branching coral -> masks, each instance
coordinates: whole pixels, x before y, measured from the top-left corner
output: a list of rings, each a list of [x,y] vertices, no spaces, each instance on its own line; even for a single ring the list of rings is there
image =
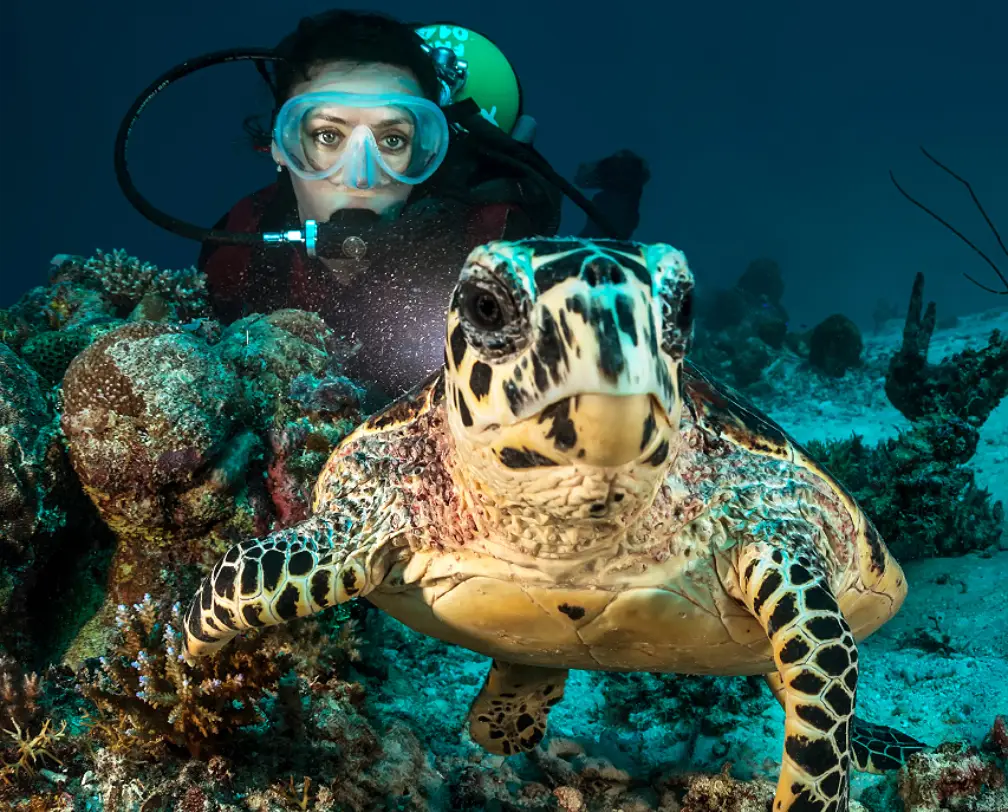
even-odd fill
[[[6,654],[0,654],[0,783],[8,785],[23,777],[33,777],[37,771],[36,766],[45,760],[62,763],[55,751],[63,740],[67,726],[65,720],[57,728],[50,718],[38,723],[42,712],[39,703],[42,693],[42,681],[36,673],[24,673],[14,660]]]
[[[908,431],[873,448],[866,446],[860,437],[828,443],[810,442],[807,450],[847,487],[872,520],[892,551],[901,561],[938,555],[960,555],[975,549],[986,549],[996,544],[1001,536],[1005,510],[1000,502],[991,502],[989,492],[976,486],[974,472],[964,464],[976,449],[976,429],[968,422],[946,414],[919,421]]]
[[[119,637],[115,651],[102,658],[97,673],[84,668],[78,676],[83,692],[106,718],[116,720],[140,744],[160,740],[188,750],[194,757],[214,746],[223,735],[264,720],[257,704],[267,691],[275,690],[286,660],[260,648],[253,636],[238,641],[224,652],[190,667],[182,655],[183,621],[178,603],[166,611],[147,596],[134,606],[120,606],[115,619]]]
[[[121,249],[107,253],[98,249],[91,258],[65,257],[52,281],[57,282],[68,281],[98,291],[110,301],[119,316],[124,317],[143,303],[148,309],[152,307],[151,299],[157,297],[166,304],[166,314],[183,321],[210,314],[205,285],[205,276],[192,267],[179,270],[161,269],[149,262],[142,262]]]
[[[63,763],[53,752],[54,746],[64,738],[67,722],[62,723],[58,729],[53,729],[51,721],[47,719],[37,734],[32,735],[22,728],[15,722],[12,729],[4,731],[12,742],[16,760],[10,761],[0,758],[0,782],[9,783],[22,775],[33,776],[36,772],[36,766],[39,762],[47,759],[59,763]]]
[[[8,730],[14,726],[25,727],[36,718],[39,711],[38,702],[42,689],[40,677],[35,673],[25,674],[10,655],[0,654],[0,729]]]
[[[927,362],[927,354],[936,321],[936,303],[930,302],[925,309],[923,303],[924,276],[918,272],[914,281],[900,350],[891,358],[885,386],[886,393],[893,405],[911,421],[930,415],[951,414],[978,427],[1008,394],[1008,344],[998,331],[993,331],[987,346],[979,351],[967,349],[936,364]]]

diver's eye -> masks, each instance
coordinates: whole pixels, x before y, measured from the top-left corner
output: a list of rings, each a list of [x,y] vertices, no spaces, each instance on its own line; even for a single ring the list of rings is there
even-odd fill
[[[515,308],[513,302],[504,292],[473,283],[463,283],[461,291],[461,311],[464,318],[475,328],[486,331],[496,331],[506,326],[515,317]]]
[[[386,150],[392,152],[399,152],[406,148],[409,144],[407,138],[399,134],[390,134],[382,137],[381,146]]]
[[[338,146],[342,139],[341,135],[337,132],[333,130],[320,130],[313,133],[313,139],[318,145],[326,147]]]

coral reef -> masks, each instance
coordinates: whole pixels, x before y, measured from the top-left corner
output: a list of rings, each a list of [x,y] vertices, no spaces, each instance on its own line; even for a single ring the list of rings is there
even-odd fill
[[[843,377],[844,373],[860,364],[863,345],[860,330],[850,319],[841,314],[835,314],[828,317],[813,328],[809,340],[809,362],[813,369],[835,378]]]
[[[9,620],[0,627],[0,642],[16,631],[33,586],[55,549],[65,550],[46,574],[48,582],[76,589],[60,568],[77,566],[82,574],[108,568],[106,601],[93,626],[82,630],[67,661],[76,664],[99,650],[111,629],[116,603],[136,604],[146,592],[186,591],[208,561],[235,540],[262,533],[304,515],[312,483],[333,446],[360,421],[361,389],[340,374],[347,352],[317,315],[293,311],[250,316],[224,329],[211,318],[202,276],[194,269],[164,270],[119,251],[89,257],[56,256],[49,285],[33,289],[0,315],[0,378],[0,562],[0,614]],[[87,529],[86,542],[67,552],[59,530],[74,526]],[[67,602],[93,614],[95,583]],[[116,536],[110,564],[103,530],[91,532],[98,520]]]
[[[688,758],[725,755],[716,749],[724,744],[718,740],[734,726],[739,715],[757,713],[770,701],[759,678],[731,678],[695,675],[628,673],[603,673],[598,676],[599,689],[605,700],[598,713],[599,718],[607,727],[643,733],[659,719],[667,729],[663,742],[670,754],[677,752]]]
[[[76,475],[106,523],[120,539],[111,580],[113,601],[132,603],[156,587],[161,563],[167,554],[180,563],[199,563],[201,550],[188,548],[186,542],[200,537],[212,524],[230,519],[235,511],[232,493],[241,489],[247,463],[256,449],[254,438],[238,429],[237,379],[200,338],[172,325],[138,322],[123,326],[99,339],[73,361],[64,379],[62,425]]]
[[[961,744],[951,743],[939,747],[936,752],[915,754],[899,776],[899,795],[906,809],[916,812],[940,812],[947,809],[964,810],[971,812],[994,812],[1008,808],[1008,792],[1005,788],[1006,778],[1003,768],[985,759],[974,749]]]
[[[41,572],[48,567],[64,564],[56,554],[70,543],[75,545],[63,559],[68,561],[88,551],[92,538],[100,538],[101,533],[87,534],[94,529],[93,515],[68,462],[53,401],[44,383],[29,366],[4,344],[0,342],[0,645],[19,651],[31,636],[37,637],[42,629],[37,622],[27,623],[26,611]]]
[[[12,788],[35,778],[46,764],[53,765],[61,763],[60,755],[67,751],[66,732],[67,724],[65,720],[57,726],[50,718],[43,718],[43,709],[40,703],[43,693],[43,682],[37,673],[26,674],[10,656],[0,653],[0,786]],[[0,801],[4,792],[0,791]]]
[[[104,733],[107,743],[122,749],[122,742],[131,740],[138,746],[166,743],[185,749],[195,757],[227,735],[264,720],[258,705],[266,690],[275,690],[286,663],[252,636],[220,655],[190,666],[182,656],[183,620],[178,603],[167,610],[147,596],[131,607],[120,605],[115,616],[118,638],[113,649],[100,659],[100,668],[93,672],[85,668],[78,677],[83,694],[97,706],[103,726],[94,728]]]
[[[901,349],[891,360],[886,380],[886,393],[893,405],[911,421],[933,414],[951,414],[976,426],[983,425],[992,410],[1008,395],[1008,344],[998,330],[992,333],[987,347],[979,351],[967,350],[936,364],[927,362],[927,354],[936,321],[936,309],[934,301],[923,307],[924,276],[920,272],[915,276],[905,324]]]
[[[128,321],[186,322],[210,315],[204,280],[195,268],[176,270],[161,269],[150,263],[144,263],[120,250],[108,253],[99,250],[90,258],[60,255],[53,259],[49,285],[33,288],[17,304],[0,314],[0,338],[19,354],[49,385],[58,384],[73,358],[105,333]]]
[[[780,301],[784,288],[779,266],[771,259],[757,259],[750,264],[732,288],[715,290],[699,300],[695,347],[691,359],[729,385],[743,389],[759,381],[764,371],[783,348],[788,331],[788,316]]]
[[[55,530],[63,519],[56,504],[50,501],[51,491],[59,472],[53,470],[54,462],[58,468],[60,448],[54,427],[54,413],[36,373],[4,344],[0,343],[0,547],[5,558],[23,559],[32,553],[30,543],[40,529]]]
[[[994,547],[1000,539],[1004,528],[1004,507],[1000,501],[992,502],[989,493],[976,485],[974,471],[965,465],[976,449],[977,433],[971,424],[952,416],[921,419],[909,430],[874,447],[867,446],[859,436],[827,443],[813,442],[808,444],[809,454],[823,464],[852,494],[872,520],[895,556],[901,561],[938,555],[958,555]]]
[[[184,322],[210,315],[204,276],[193,267],[179,270],[160,269],[152,263],[140,261],[123,250],[117,250],[107,253],[98,249],[90,259],[62,255],[54,259],[55,270],[50,279],[51,286],[67,286],[83,292],[95,291],[110,306],[114,315],[132,321],[163,321]]]
[[[226,545],[305,516],[310,488],[333,446],[359,421],[357,387],[338,375],[339,352],[331,332],[317,316],[297,311],[279,311],[268,316],[253,316],[234,323],[212,343],[216,331],[194,332],[174,325],[145,322],[128,323],[104,335],[75,359],[64,377],[62,423],[74,468],[85,490],[118,540],[109,581],[109,603],[135,603],[147,592],[180,594]]]
[[[39,712],[39,700],[41,693],[41,681],[37,673],[26,674],[10,655],[0,653],[0,730],[10,730],[14,727],[25,728],[36,719]]]

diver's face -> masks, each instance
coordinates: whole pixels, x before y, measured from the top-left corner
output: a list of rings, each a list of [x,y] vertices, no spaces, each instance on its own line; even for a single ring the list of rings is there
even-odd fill
[[[361,108],[333,104],[319,107],[305,120],[302,141],[305,145],[305,157],[317,168],[322,169],[335,163],[340,157],[355,128],[364,124],[372,131],[384,159],[391,169],[399,171],[410,163],[413,123],[390,107]],[[337,211],[354,208],[367,209],[385,216],[395,216],[406,201],[413,187],[383,173],[377,183],[366,189],[341,169],[328,177],[311,181],[290,173],[302,223],[310,218],[324,223]],[[423,97],[422,89],[411,72],[392,65],[331,62],[313,71],[311,79],[294,87],[291,96],[323,91],[336,91],[359,94],[393,94]],[[274,144],[273,157],[280,165],[287,165]]]

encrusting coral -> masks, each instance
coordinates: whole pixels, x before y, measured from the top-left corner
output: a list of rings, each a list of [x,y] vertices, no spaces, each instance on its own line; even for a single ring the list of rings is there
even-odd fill
[[[267,316],[248,316],[219,333],[151,322],[128,323],[104,335],[73,360],[62,384],[62,425],[73,466],[84,489],[117,538],[102,625],[111,619],[116,603],[137,603],[145,593],[185,593],[222,549],[244,538],[261,534],[306,514],[310,487],[333,447],[359,422],[358,388],[338,375],[339,355],[333,333],[317,315],[295,311],[278,311]],[[82,638],[82,648],[70,661],[76,663],[101,647]]]

